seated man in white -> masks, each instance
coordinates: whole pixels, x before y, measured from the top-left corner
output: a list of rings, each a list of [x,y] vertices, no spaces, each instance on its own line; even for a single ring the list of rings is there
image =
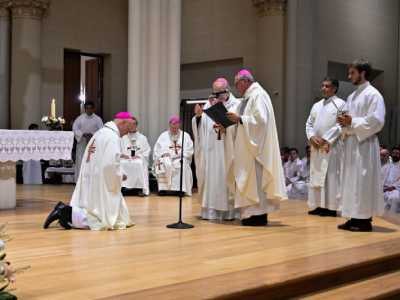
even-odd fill
[[[388,162],[382,166],[382,172],[384,193],[385,209],[392,213],[400,214],[400,147],[395,147],[392,151],[392,163]]]
[[[179,129],[180,125],[180,120],[178,116],[172,116],[169,121],[169,129],[161,134],[154,147],[153,156],[153,171],[157,179],[159,194],[164,196],[169,191],[175,192],[180,191],[180,178],[181,164],[180,160],[182,151],[182,136],[183,132]],[[193,143],[189,134],[184,131],[183,163],[183,172],[182,191],[187,195],[192,196],[192,186],[193,182],[191,164],[193,153]]]
[[[137,130],[138,123],[136,118],[133,118],[134,123],[129,133],[122,138],[122,156],[121,162],[122,172],[127,176],[127,180],[122,183],[122,188],[133,189],[141,189],[140,196],[149,195],[149,173],[148,168],[151,149],[146,137]]]
[[[308,187],[305,180],[302,175],[304,174],[303,164],[299,157],[298,150],[295,148],[291,148],[290,153],[289,160],[285,163],[284,168],[288,198],[291,199],[301,199],[303,200],[307,198]]]
[[[42,177],[42,169],[40,160],[31,160],[27,161],[23,161],[23,184],[32,185],[36,185],[43,184]],[[27,128],[30,130],[39,130],[39,126],[36,124],[32,124]]]

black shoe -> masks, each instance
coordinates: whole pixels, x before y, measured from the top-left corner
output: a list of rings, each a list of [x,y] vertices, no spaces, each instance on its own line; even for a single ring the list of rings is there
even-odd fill
[[[44,229],[47,229],[50,225],[52,223],[60,218],[60,211],[64,206],[65,208],[65,204],[60,201],[54,208],[50,213],[46,219],[46,220],[43,226]]]
[[[322,209],[321,214],[320,212],[320,216],[327,217],[337,217],[337,211],[333,210],[326,209]]]
[[[268,224],[267,215],[268,214],[261,214],[263,215],[258,215],[252,216],[246,219],[243,219],[241,222],[242,226],[265,226]]]
[[[353,219],[353,223],[351,225],[349,229],[349,231],[356,232],[371,232],[372,230],[372,218],[368,218],[370,219]]]
[[[70,206],[63,206],[59,211],[59,223],[63,228],[68,230],[73,228],[72,227],[71,225],[72,223],[72,207]]]
[[[322,209],[323,208],[318,207],[317,208],[308,212],[309,215],[321,215]]]
[[[352,225],[354,221],[352,220],[354,219],[351,219],[349,220],[343,224],[339,225],[338,224],[338,229],[345,230],[350,230],[350,228]]]

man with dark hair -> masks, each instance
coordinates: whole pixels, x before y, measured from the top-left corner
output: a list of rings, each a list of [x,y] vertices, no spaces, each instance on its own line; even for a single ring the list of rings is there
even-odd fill
[[[372,86],[368,81],[371,71],[371,66],[366,60],[360,59],[349,65],[348,72],[348,79],[358,88],[348,97],[344,112],[338,116],[337,120],[342,128],[344,137],[344,150],[342,196],[342,216],[350,219],[346,222],[337,228],[352,231],[372,231],[372,217],[382,215],[384,208],[381,175],[381,166],[379,148],[379,141],[377,135],[383,128],[385,119],[385,108],[384,99],[377,89]]]
[[[385,207],[390,213],[400,214],[400,147],[394,147],[391,152],[392,162],[387,161],[386,164],[382,167],[383,185]],[[381,149],[381,159],[382,157],[382,151],[386,151]],[[386,157],[389,157],[389,153],[387,153]]]
[[[308,205],[312,209],[308,214],[323,216],[331,216],[335,217],[340,204],[340,163],[343,152],[343,142],[340,138],[341,131],[339,126],[336,121],[336,117],[346,103],[336,96],[339,85],[338,80],[327,77],[322,81],[321,88],[321,92],[323,99],[313,105],[310,114],[306,123],[306,134],[309,140],[311,147],[310,179],[308,195]]]
[[[77,182],[82,160],[83,155],[89,140],[90,140],[94,133],[103,127],[103,123],[100,117],[95,114],[95,104],[90,101],[84,103],[85,112],[76,119],[73,124],[73,131],[77,142],[75,164],[75,182]]]
[[[285,163],[284,167],[284,171],[286,180],[286,184],[287,194],[289,199],[307,199],[307,187],[305,179],[302,175],[304,170],[303,162],[299,157],[299,152],[297,148],[291,148],[289,151],[289,160]]]
[[[290,151],[289,147],[285,146],[280,149],[282,163],[283,167],[284,165],[289,159],[289,149]]]

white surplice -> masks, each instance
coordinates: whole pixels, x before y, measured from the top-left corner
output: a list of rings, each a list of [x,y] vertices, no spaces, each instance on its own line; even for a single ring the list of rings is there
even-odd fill
[[[400,161],[395,163],[388,163],[382,167],[383,171],[382,173],[383,177],[383,187],[393,187],[396,188],[392,191],[388,191],[384,192],[385,208],[392,213],[400,214]]]
[[[281,161],[280,150],[273,107],[269,96],[265,90],[255,81],[245,93],[244,98],[236,109],[236,113],[240,114],[243,123],[228,127],[225,142],[225,154],[228,183],[229,188],[235,190],[235,208],[241,208],[241,218],[244,219],[254,215],[260,215],[272,212],[279,209],[281,200],[287,198],[285,184],[285,179]]]
[[[182,144],[182,130],[179,131],[178,135],[172,136],[169,130],[162,133],[159,137],[154,147],[153,156],[153,171],[157,179],[159,191],[180,191],[180,177],[181,163],[180,163]],[[192,191],[193,179],[192,175],[191,164],[193,153],[193,143],[189,134],[185,132],[184,138],[183,165],[183,174],[182,189],[187,195],[192,196]]]
[[[43,184],[42,175],[42,171],[41,162],[36,160],[30,160],[28,161],[24,161],[23,164],[23,184],[32,185],[38,185]]]
[[[228,192],[225,162],[224,141],[225,137],[222,133],[218,140],[218,134],[213,127],[216,123],[204,113],[198,121],[196,115],[192,120],[192,127],[194,138],[194,144],[197,181],[202,204],[202,211],[201,215],[203,219],[216,220],[231,219],[235,219],[234,198],[234,194]],[[233,111],[238,105],[240,101],[230,94],[228,101],[224,102],[224,105],[228,111]],[[206,103],[204,109],[210,108],[210,103]]]
[[[143,195],[149,195],[149,173],[148,169],[149,163],[149,158],[151,150],[150,146],[147,139],[143,134],[137,132],[135,133],[130,133],[122,138],[122,144],[123,154],[133,158],[129,159],[122,159],[121,162],[122,170],[125,175],[127,175],[127,180],[123,182],[122,186],[129,189],[142,189]],[[132,157],[132,151],[134,151],[135,157]]]
[[[379,141],[377,135],[384,126],[385,116],[385,106],[383,97],[368,81],[358,87],[348,98],[344,109],[352,116],[352,125],[342,129],[345,137],[344,144],[344,158],[342,184],[342,216],[360,219],[367,219],[375,215],[382,215],[384,208],[381,175],[381,167],[379,147]]]
[[[90,116],[85,113],[83,113],[74,121],[72,130],[73,130],[77,143],[76,147],[75,170],[75,181],[77,181],[83,156],[87,145],[88,141],[83,135],[88,133],[93,135],[97,131],[103,127],[103,123],[101,118],[95,114],[93,114]]]
[[[304,175],[307,167],[303,165],[303,161],[298,158],[293,161],[290,160],[284,164],[284,170],[286,181],[286,186],[287,194],[289,199],[294,199],[303,200],[307,198],[307,184],[306,179]]]
[[[121,145],[121,140],[119,130],[114,122],[108,122],[103,128],[96,132],[89,142],[89,145],[95,145],[95,153],[89,153],[88,146],[83,157],[81,171],[70,204],[73,208],[73,223],[74,227],[80,228],[82,221],[78,221],[84,219],[91,230],[100,230],[123,229],[133,225],[127,206],[121,192],[122,178],[123,177],[120,164],[120,157],[122,152]],[[78,217],[74,212],[79,211]]]
[[[325,139],[329,143],[330,147],[328,154],[325,150],[311,146],[310,181],[308,195],[308,204],[311,209],[319,207],[334,210],[340,209],[341,201],[340,202],[341,194],[341,164],[343,160],[343,141],[341,138],[341,131],[340,126],[336,123],[338,113],[345,105],[345,101],[335,96],[333,96],[327,99],[323,99],[313,105],[310,114],[306,123],[306,134],[308,139],[314,136]]]

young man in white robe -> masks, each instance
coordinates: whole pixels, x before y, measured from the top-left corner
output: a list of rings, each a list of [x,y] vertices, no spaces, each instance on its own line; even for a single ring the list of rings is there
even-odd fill
[[[306,178],[303,177],[304,170],[303,161],[299,158],[299,154],[298,149],[292,148],[289,152],[289,159],[284,166],[284,170],[286,185],[287,194],[290,200],[291,199],[303,200],[307,198],[307,189]]]
[[[344,107],[345,101],[336,96],[339,86],[339,82],[335,79],[326,77],[322,82],[321,89],[323,99],[313,105],[310,114],[306,123],[306,134],[311,147],[310,179],[308,197],[309,215],[337,217],[337,212],[340,208],[341,182],[340,178],[341,174],[341,163],[343,159],[343,144],[340,127],[337,122],[337,116]]]
[[[84,104],[85,111],[86,112],[82,114],[74,121],[72,130],[73,130],[77,143],[76,147],[75,166],[75,182],[77,182],[80,171],[80,167],[82,162],[82,158],[85,152],[88,143],[94,134],[96,132],[103,127],[103,122],[101,118],[95,114],[95,106],[93,102],[89,101]]]
[[[182,152],[182,134],[184,134],[183,161],[183,169],[182,192],[189,196],[192,196],[193,175],[192,177],[191,163],[193,154],[193,143],[189,134],[180,130],[180,120],[178,116],[172,116],[169,120],[169,129],[160,135],[154,147],[153,154],[153,171],[157,180],[159,195],[175,194],[180,191],[181,154]]]
[[[372,231],[372,216],[382,216],[384,209],[384,205],[382,189],[381,170],[381,166],[379,150],[379,141],[377,135],[383,128],[385,120],[385,108],[384,99],[377,89],[372,86],[368,80],[372,70],[370,64],[364,60],[358,60],[351,64],[348,69],[348,76],[350,80],[358,88],[348,97],[345,108],[346,112],[338,116],[338,122],[342,127],[345,138],[344,141],[344,153],[342,187],[342,216],[350,219],[345,223],[338,226],[339,229],[351,231],[358,231],[365,232]]]
[[[235,77],[235,87],[243,99],[235,111],[227,113],[227,117],[236,124],[227,128],[226,133],[225,155],[227,172],[228,184],[231,190],[235,192],[235,208],[240,208],[242,226],[265,226],[268,222],[268,214],[279,209],[281,199],[287,199],[284,174],[281,161],[280,150],[273,108],[269,95],[254,79],[251,73],[247,70],[241,70]]]
[[[127,175],[127,180],[123,182],[122,187],[128,189],[140,189],[139,196],[148,196],[150,192],[149,189],[149,172],[148,168],[151,149],[146,137],[137,130],[137,119],[133,118],[134,123],[129,133],[122,138],[122,145],[123,153],[121,161],[122,170],[125,175]]]
[[[195,110],[195,116],[192,120],[192,127],[194,138],[194,144],[197,179],[202,209],[201,214],[201,218],[205,220],[231,220],[235,219],[234,194],[229,192],[227,182],[225,162],[224,141],[224,136],[220,131],[215,128],[215,122],[204,113],[203,109],[200,105],[196,105]],[[213,92],[213,98],[203,107],[206,109],[219,102],[222,102],[228,111],[232,111],[238,106],[239,102],[231,92],[228,81],[224,78],[219,78],[214,81],[212,88]]]
[[[400,148],[396,147],[392,149],[392,162],[388,162],[381,168],[384,168],[383,175],[384,176],[383,181],[383,187],[385,206],[386,210],[393,214],[400,214]]]
[[[130,128],[133,124],[132,114],[125,112],[117,114],[114,121],[109,122],[101,129],[94,134],[84,154],[79,178],[71,199],[70,205],[59,202],[47,218],[44,224],[44,229],[48,228],[51,223],[58,220],[61,226],[66,229],[76,228],[80,229],[103,230],[111,230],[124,229],[133,225],[127,206],[121,192],[122,181],[128,179],[122,172],[120,162],[122,152],[121,145],[121,138],[129,132]]]

